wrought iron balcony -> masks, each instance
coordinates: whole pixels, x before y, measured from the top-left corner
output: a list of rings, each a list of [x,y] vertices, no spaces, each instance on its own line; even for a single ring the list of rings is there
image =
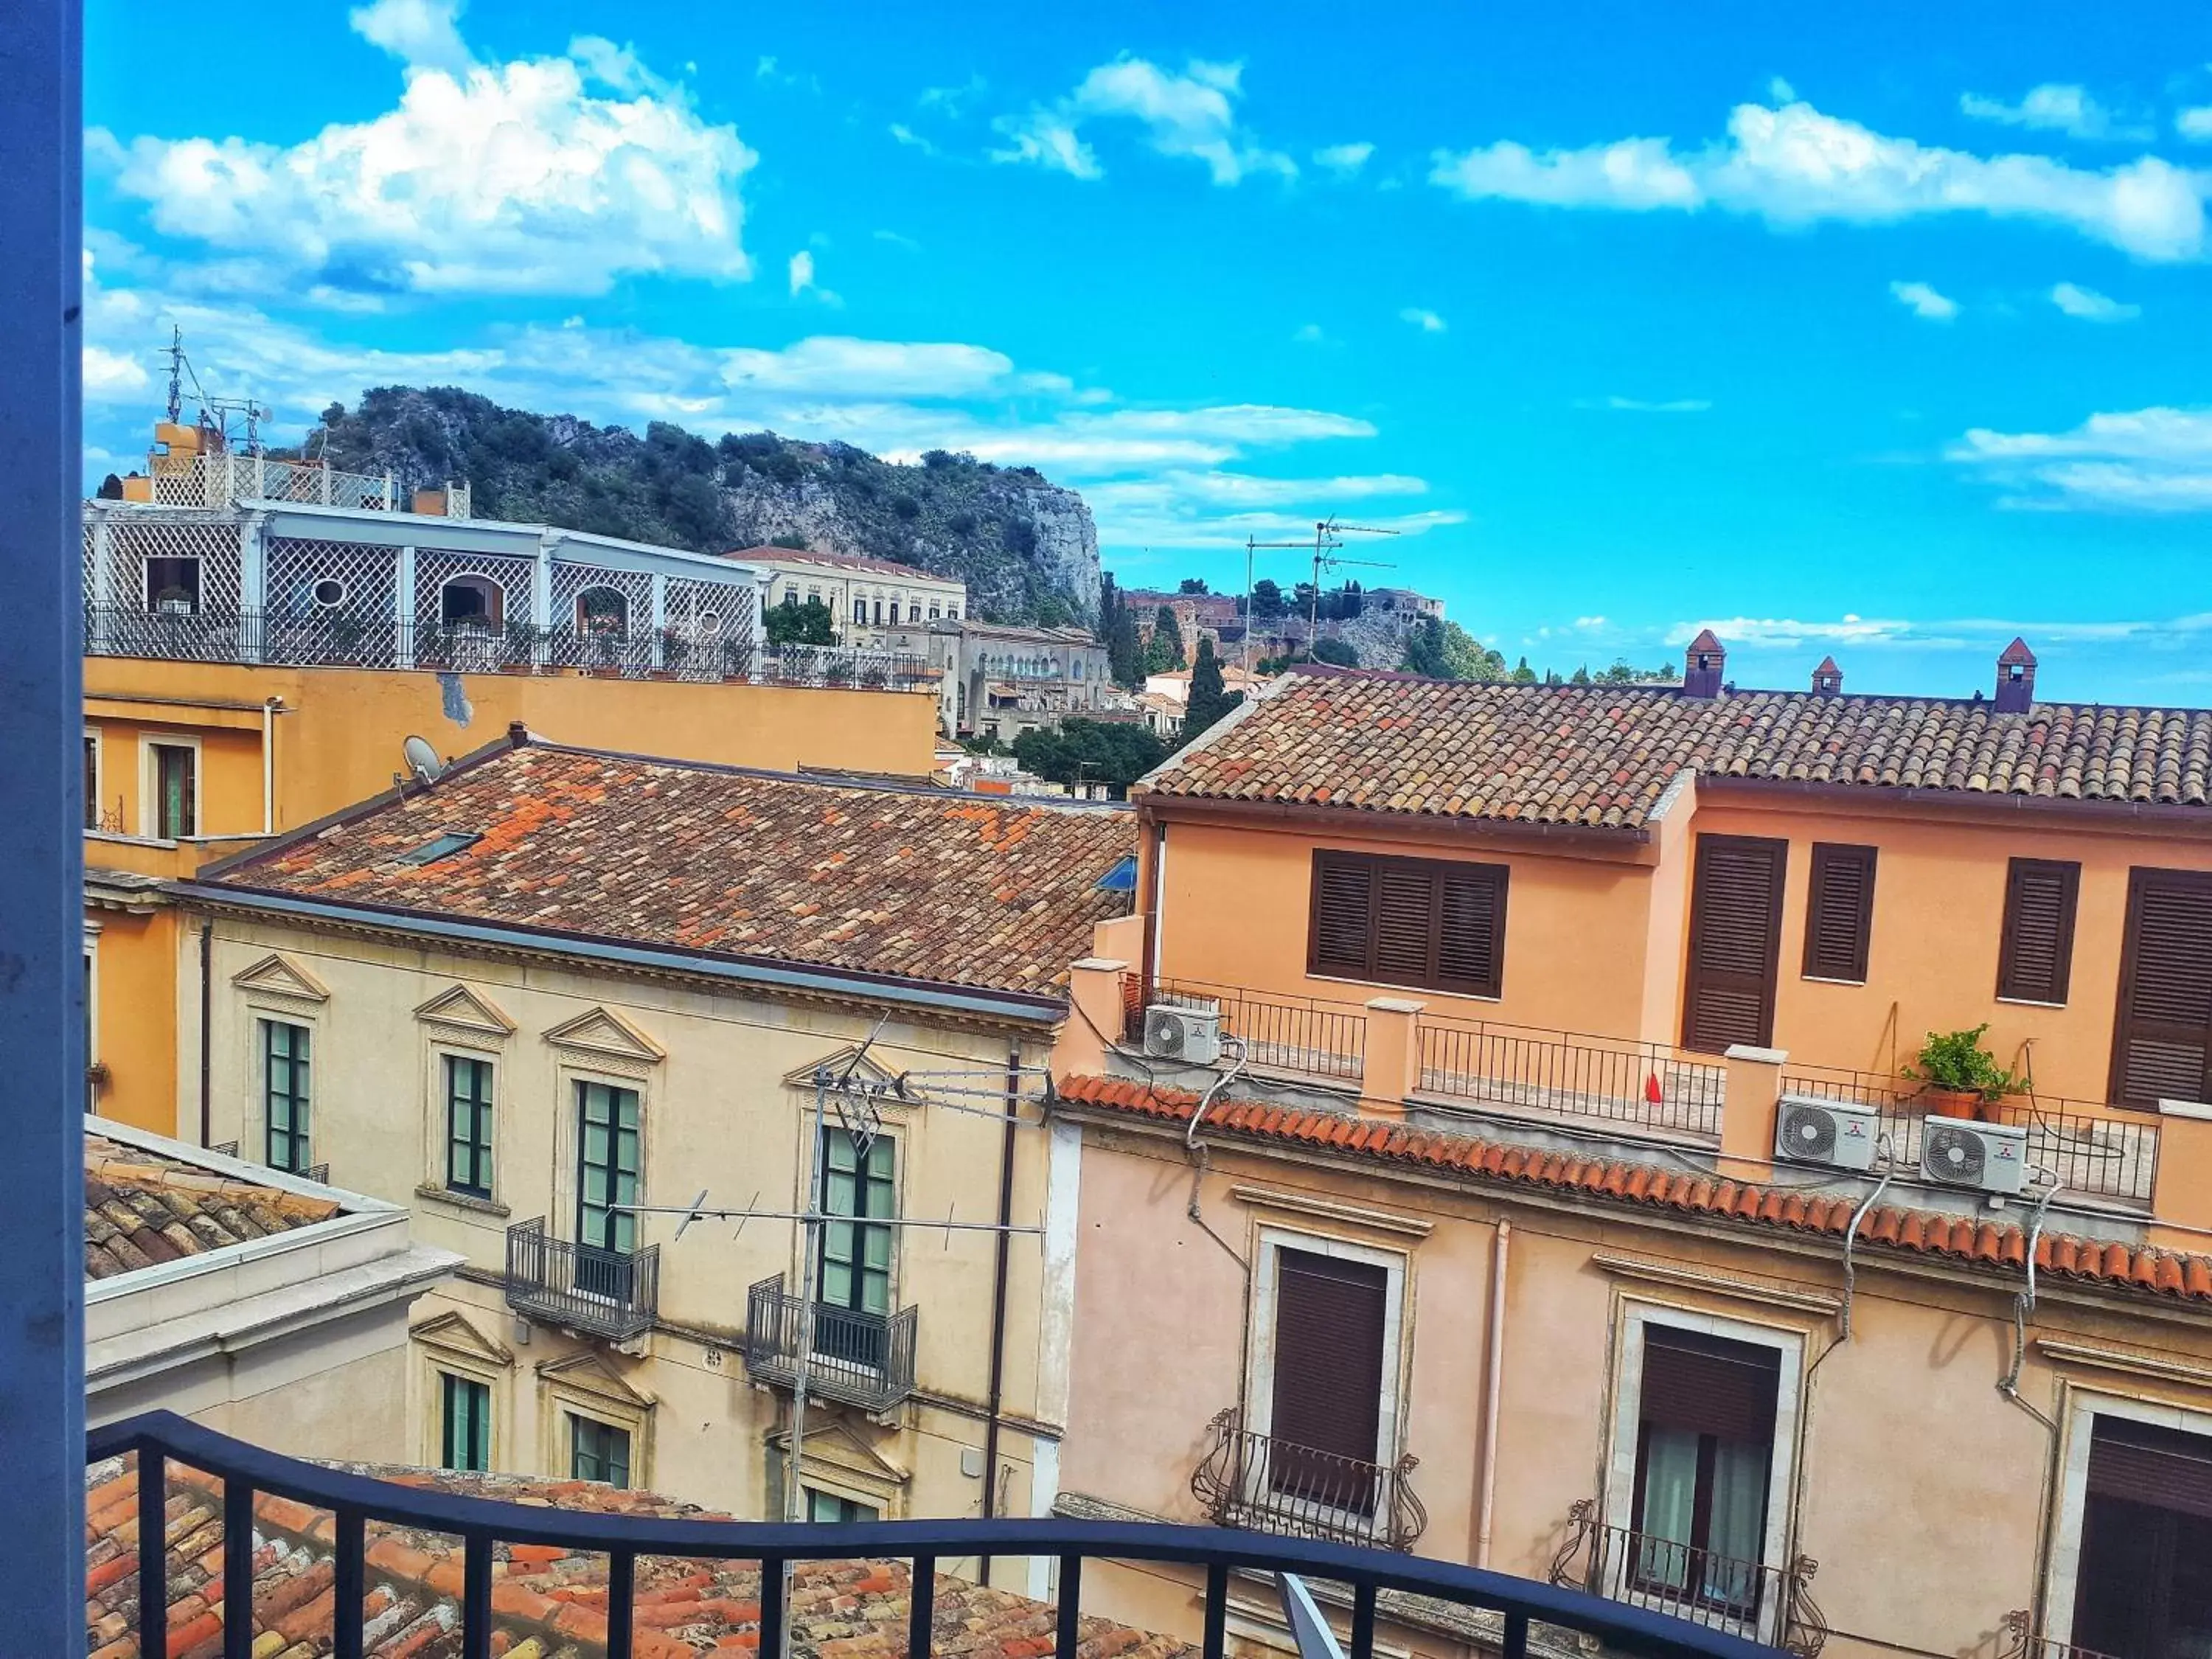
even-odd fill
[[[519,1545],[605,1560],[604,1655],[616,1659],[669,1646],[657,1629],[638,1637],[640,1559],[759,1564],[749,1646],[763,1656],[781,1652],[793,1610],[782,1568],[790,1562],[910,1561],[906,1653],[929,1659],[934,1650],[938,1564],[981,1557],[1046,1557],[1058,1565],[1054,1659],[1078,1659],[1086,1563],[1160,1563],[1203,1572],[1200,1659],[1224,1659],[1231,1572],[1272,1573],[1281,1588],[1303,1654],[1323,1649],[1322,1625],[1304,1580],[1342,1583],[1352,1598],[1344,1659],[1373,1659],[1379,1595],[1401,1594],[1443,1601],[1496,1618],[1500,1659],[1526,1659],[1532,1621],[1574,1632],[1606,1650],[1649,1659],[1772,1659],[1771,1653],[1732,1634],[1574,1590],[1460,1565],[1306,1538],[1261,1539],[1166,1523],[1014,1519],[771,1524],[565,1510],[406,1485],[264,1451],[167,1413],[153,1413],[94,1431],[87,1439],[88,1464],[135,1455],[135,1553],[101,1565],[102,1573],[135,1571],[137,1585],[163,1585],[170,1568],[166,1504],[174,1464],[220,1482],[222,1534],[244,1541],[269,1500],[287,1500],[312,1539],[313,1571],[328,1587],[308,1610],[337,1659],[355,1659],[393,1632],[390,1578],[427,1552],[386,1547],[397,1527],[460,1556],[458,1571],[428,1613],[447,1650],[474,1657],[526,1643],[547,1603],[493,1593]],[[256,1601],[258,1551],[236,1546],[220,1550],[221,1568],[191,1593],[210,1640],[236,1655],[290,1640],[277,1620],[299,1616],[300,1602]],[[133,1592],[118,1610],[140,1654],[172,1651],[171,1595]],[[950,1618],[943,1625],[951,1650],[969,1644],[969,1632]],[[562,1603],[562,1633],[583,1623]],[[380,1534],[375,1559],[368,1549],[372,1522]]]
[[[817,1304],[812,1310],[811,1358],[807,1368],[809,1394],[852,1405],[873,1413],[890,1410],[913,1392],[918,1312],[911,1306],[889,1316]],[[800,1356],[805,1346],[805,1305],[801,1297],[787,1292],[780,1274],[750,1286],[744,1352],[748,1372],[757,1381],[785,1388],[796,1387]]]
[[[1419,1459],[1408,1454],[1390,1466],[1365,1462],[1245,1430],[1237,1410],[1220,1411],[1209,1425],[1214,1442],[1192,1475],[1191,1489],[1216,1523],[1291,1536],[1328,1540],[1396,1551],[1411,1551],[1425,1527],[1428,1516],[1407,1480]]]
[[[1798,1555],[1786,1568],[1731,1558],[1661,1536],[1601,1523],[1597,1502],[1585,1498],[1571,1506],[1567,1534],[1549,1571],[1550,1581],[1705,1626],[1778,1646],[1802,1659],[1817,1659],[1829,1630],[1808,1589],[1819,1565],[1810,1556]]]
[[[649,1329],[657,1315],[659,1246],[629,1254],[550,1237],[544,1218],[539,1218],[510,1226],[507,1232],[506,1300],[511,1308],[531,1317],[619,1343]]]

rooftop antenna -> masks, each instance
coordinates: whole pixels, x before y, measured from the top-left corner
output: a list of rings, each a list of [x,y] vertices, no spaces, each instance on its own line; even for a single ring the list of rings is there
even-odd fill
[[[1247,576],[1244,608],[1244,635],[1240,659],[1240,665],[1247,678],[1248,688],[1252,670],[1251,653],[1255,619],[1254,613],[1254,556],[1257,550],[1289,549],[1302,549],[1307,544],[1303,541],[1257,542],[1248,532],[1247,549]]]
[[[426,787],[436,781],[444,769],[433,745],[422,737],[411,734],[403,743],[403,758],[408,771],[417,783]]]
[[[169,361],[165,418],[173,426],[181,420],[185,381],[189,380],[203,425],[211,424],[226,440],[228,436],[228,416],[234,413],[244,417],[246,453],[259,453],[258,422],[272,412],[252,398],[213,398],[207,394],[182,344],[181,325],[173,322],[172,340],[163,352]]]
[[[1307,660],[1315,661],[1314,647],[1317,641],[1318,604],[1324,570],[1346,566],[1370,568],[1395,568],[1386,562],[1342,559],[1333,556],[1334,550],[1344,545],[1341,538],[1346,534],[1369,534],[1394,537],[1401,533],[1397,530],[1344,524],[1333,516],[1316,523],[1313,547],[1313,573],[1310,592],[1310,611]]]
[[[166,416],[171,425],[179,422],[182,405],[182,382],[185,367],[185,353],[182,346],[180,325],[173,322],[173,338],[166,352],[169,361]]]

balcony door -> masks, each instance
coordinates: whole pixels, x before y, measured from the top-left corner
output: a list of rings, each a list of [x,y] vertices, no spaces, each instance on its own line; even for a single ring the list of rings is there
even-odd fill
[[[636,1091],[597,1082],[577,1082],[578,1130],[576,1289],[623,1302],[629,1298],[636,1230],[635,1213],[616,1206],[637,1203],[641,1159],[639,1096]]]
[[[843,1127],[825,1127],[820,1154],[823,1209],[827,1218],[821,1231],[813,1349],[817,1358],[878,1373],[885,1364],[894,1228],[888,1224],[896,1212],[896,1146],[889,1135],[877,1134],[863,1148]]]
[[[1773,1464],[1780,1355],[1777,1349],[1655,1324],[1645,1325],[1635,1487],[1624,1568],[1626,1589],[1661,1610],[1690,1614],[1712,1611],[1753,1621],[1759,1613],[1767,1498]]]
[[[2212,964],[2204,943],[2212,936],[2212,874],[2138,868],[2131,872],[2109,1094],[2113,1103],[2154,1108],[2164,1097],[2197,1103],[2212,1099]]]
[[[2101,1414],[2095,1419],[2087,1474],[2070,1646],[2131,1659],[2201,1659],[2212,1631],[2212,1437]]]
[[[1699,1052],[1720,1053],[1734,1044],[1772,1045],[1783,892],[1789,844],[1785,841],[1707,834],[1697,837],[1681,1046]]]
[[[1262,1462],[1255,1496],[1263,1504],[1271,1497],[1372,1517],[1377,1504],[1377,1467],[1386,1456],[1380,1443],[1389,1287],[1388,1271],[1380,1265],[1285,1248],[1276,1252],[1275,1322],[1268,1436],[1258,1449]]]

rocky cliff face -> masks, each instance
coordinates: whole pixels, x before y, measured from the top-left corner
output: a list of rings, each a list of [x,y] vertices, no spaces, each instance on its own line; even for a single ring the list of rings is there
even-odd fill
[[[1081,496],[1026,467],[1008,469],[937,451],[915,465],[892,465],[847,444],[808,444],[767,433],[731,434],[713,443],[668,423],[654,422],[643,435],[567,416],[509,410],[457,389],[380,388],[367,392],[355,410],[335,404],[324,416],[331,465],[371,473],[392,472],[405,488],[466,478],[477,516],[534,521],[708,552],[778,541],[907,563],[965,581],[974,611],[990,619],[1020,622],[1096,621],[1101,573],[1096,530]]]

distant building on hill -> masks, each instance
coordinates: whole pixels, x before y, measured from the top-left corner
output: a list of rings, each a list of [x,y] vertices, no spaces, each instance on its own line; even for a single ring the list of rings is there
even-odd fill
[[[763,546],[730,551],[722,556],[767,573],[763,604],[798,605],[812,598],[824,603],[844,644],[888,649],[903,654],[925,654],[928,624],[943,620],[958,622],[969,613],[966,590],[961,580],[892,562],[856,556]]]
[[[1106,647],[1080,627],[1032,628],[967,621],[943,621],[929,627],[929,664],[939,671],[940,717],[945,730],[957,735],[990,736],[1008,743],[1028,729],[1054,726],[1071,714],[1098,719],[1106,710],[1110,680]]]

